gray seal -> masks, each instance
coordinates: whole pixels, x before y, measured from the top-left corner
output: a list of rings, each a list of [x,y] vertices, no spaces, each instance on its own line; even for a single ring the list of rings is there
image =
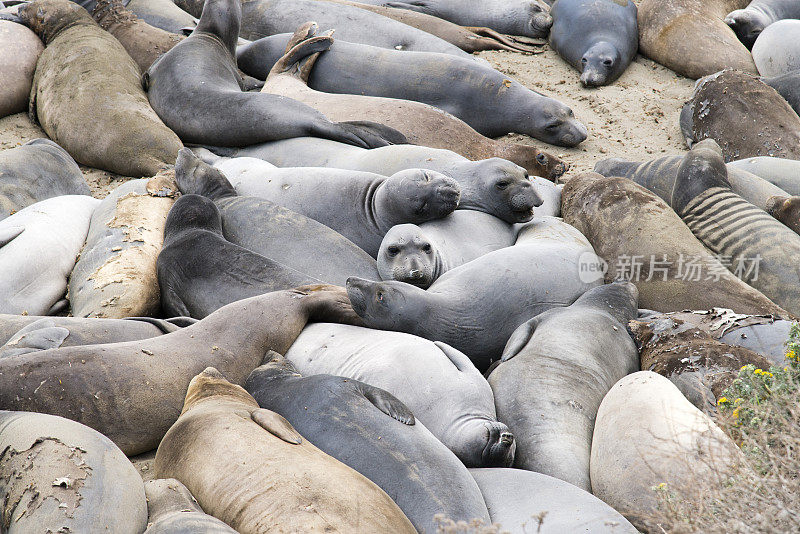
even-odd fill
[[[627,331],[628,321],[637,317],[637,291],[634,285],[626,282],[600,286],[589,290],[568,307],[551,309],[522,324],[511,336],[499,363],[487,377],[493,389],[498,415],[516,436],[518,443],[514,466],[556,477],[587,491],[591,491],[589,468],[592,434],[596,413],[603,398],[617,380],[640,369],[638,351]]]
[[[553,4],[552,12],[553,24],[550,34],[550,44],[564,60],[581,72],[580,80],[583,85],[589,87],[608,85],[617,80],[627,68],[636,56],[639,40],[636,4],[629,0],[559,0]]]
[[[144,534],[236,534],[236,531],[220,520],[204,513],[202,509],[186,487],[176,479],[156,479],[145,482],[144,487],[147,498],[148,512],[148,527]]]
[[[733,186],[736,169],[742,170],[758,176],[779,188],[787,194],[793,196],[800,195],[800,161],[789,159],[764,156],[735,160],[727,163],[729,179]],[[736,191],[741,195],[745,196],[740,192]],[[754,203],[751,199],[747,199]]]
[[[794,0],[753,0],[743,9],[734,10],[725,17],[725,23],[734,31],[741,42],[748,48],[752,48],[759,35],[770,25],[780,20],[787,19],[800,19],[800,4]]]
[[[769,77],[761,78],[764,82],[772,87],[787,101],[794,111],[800,115],[800,68],[783,74],[775,77]]]
[[[37,61],[44,48],[42,42],[35,33],[22,25],[8,20],[0,20],[0,49],[9,50],[13,47],[15,52],[4,54],[0,60],[0,105],[0,118],[26,110]]]
[[[455,521],[490,520],[480,492],[463,463],[424,427],[403,403],[386,391],[356,380],[325,374],[302,376],[292,364],[279,354],[273,352],[267,355],[268,362],[251,373],[244,386],[261,407],[279,413],[303,436],[323,451],[364,475],[390,495],[419,532],[436,532],[435,515],[440,514]]]
[[[144,75],[143,82],[152,105],[159,117],[186,142],[213,144],[227,146],[242,146],[279,139],[304,136],[316,136],[344,142],[367,148],[389,144],[381,135],[389,135],[394,141],[405,142],[397,133],[378,125],[376,132],[370,124],[336,124],[311,108],[291,99],[255,92],[244,92],[241,77],[238,73],[234,57],[242,16],[241,3],[233,0],[209,0],[206,4],[199,22],[193,33],[170,50],[152,65]]]
[[[773,77],[785,74],[800,69],[800,20],[781,20],[772,24],[759,35],[752,49],[753,58],[760,74],[767,77]],[[795,7],[799,15],[800,7]]]

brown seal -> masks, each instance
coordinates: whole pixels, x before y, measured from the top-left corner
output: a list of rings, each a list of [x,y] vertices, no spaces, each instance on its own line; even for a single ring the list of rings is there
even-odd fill
[[[0,117],[25,111],[38,58],[44,49],[41,41],[33,32],[21,25],[7,20],[0,20],[0,49],[8,51],[13,49],[13,53],[3,53],[0,57]]]

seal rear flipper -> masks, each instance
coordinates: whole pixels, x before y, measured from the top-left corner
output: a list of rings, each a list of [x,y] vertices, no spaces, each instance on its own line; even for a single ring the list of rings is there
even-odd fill
[[[415,424],[415,419],[413,414],[407,406],[391,394],[384,390],[365,383],[359,383],[360,389],[365,398],[369,400],[374,406],[387,415],[406,425],[411,426]]]
[[[433,16],[437,16],[434,10],[428,6],[428,2],[424,0],[413,0],[408,2],[387,2],[383,5],[386,7],[409,10]]]
[[[387,145],[409,144],[405,135],[399,131],[393,128],[380,123],[369,121],[347,121],[336,123],[348,131],[354,133],[363,139],[374,148]],[[370,138],[376,138],[382,141],[382,145],[370,142]]]
[[[56,326],[52,319],[40,319],[29,324],[21,329],[2,347],[0,347],[0,358],[40,351],[59,348],[63,342],[70,334],[69,330],[65,328]]]
[[[528,343],[538,325],[537,318],[533,318],[519,326],[514,331],[510,337],[505,347],[502,355],[500,361],[504,362],[509,360],[516,356]]]
[[[302,437],[291,425],[287,420],[278,414],[269,410],[263,409],[256,409],[251,414],[251,419],[257,424],[275,436],[284,441],[291,444],[298,445],[302,443]]]
[[[460,372],[464,372],[475,368],[473,362],[463,353],[443,342],[435,341],[434,343]]]
[[[290,39],[289,45],[296,41],[297,43],[290,49],[277,61],[268,74],[267,78],[289,72],[307,84],[309,76],[319,53],[328,50],[333,43],[333,39],[330,32],[319,36],[312,36],[316,31],[316,24],[309,30],[307,25],[301,26]]]
[[[497,49],[535,54],[544,53],[544,47],[547,43],[547,39],[540,39],[528,38],[520,36],[507,36],[487,27],[463,27],[467,30],[475,34],[475,39],[480,39],[484,45],[484,42],[488,50]]]
[[[197,194],[214,200],[238,195],[222,171],[210,165],[201,159],[188,148],[183,148],[179,151],[175,166],[175,177],[178,187],[183,194]]]
[[[4,228],[0,229],[0,248],[6,245],[12,241],[17,237],[24,232],[25,228],[21,226],[11,226]]]

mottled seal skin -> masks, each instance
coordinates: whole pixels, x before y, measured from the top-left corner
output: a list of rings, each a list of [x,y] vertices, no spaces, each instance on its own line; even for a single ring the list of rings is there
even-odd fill
[[[21,146],[0,152],[0,220],[28,206],[48,198],[65,195],[90,195],[90,191],[81,170],[69,154],[61,147],[48,139],[41,138],[29,141]]]
[[[797,260],[800,256],[800,236],[762,210],[733,193],[727,178],[727,170],[721,155],[720,147],[713,140],[706,140],[696,145],[685,157],[679,169],[671,204],[676,212],[696,236],[714,253],[732,259],[729,269],[735,271],[740,258],[748,258],[757,263],[757,270],[754,265],[742,270],[742,278],[774,302],[794,315],[800,314],[800,265]]]
[[[239,195],[218,168],[211,167],[187,151],[180,152],[176,165],[178,186],[183,193],[203,195],[213,200],[220,211],[224,236],[229,241],[288,267],[331,284],[344,285],[348,277],[355,275],[377,280],[379,276],[374,258],[351,241],[319,222],[260,198]]]
[[[460,186],[455,180],[435,171],[415,169],[401,171],[389,177],[368,173],[346,171],[318,176],[312,174],[304,175],[303,168],[277,173],[269,180],[257,175],[232,182],[239,194],[265,199],[324,224],[342,235],[375,258],[385,234],[395,225],[407,223],[419,224],[444,217],[452,213],[459,204]]]
[[[771,215],[791,229],[796,233],[800,234],[800,196],[794,196],[792,197],[772,197],[768,203],[766,211]]]
[[[6,20],[0,20],[0,49],[7,50],[14,49],[14,53],[5,53],[0,60],[0,118],[26,110],[37,61],[44,48],[41,40],[29,29],[22,25]]]
[[[302,436],[279,414],[263,408],[241,387],[229,382],[215,368],[208,368],[190,381],[181,415],[161,441],[155,459],[155,470],[159,477],[176,478],[184,484],[205,511],[223,521],[242,534],[261,534],[278,531],[299,532],[381,532],[416,533],[414,527],[387,494],[361,474],[323,452]]]
[[[408,283],[426,289],[444,273],[495,250],[513,245],[516,237],[513,226],[490,215],[472,210],[457,210],[452,214],[440,220],[419,225],[405,224],[395,226],[386,235],[381,243],[377,258],[379,271],[382,280],[394,280]]]
[[[569,243],[547,242],[540,244],[509,247],[492,252],[445,273],[426,290],[401,282],[391,281],[375,282],[354,278],[347,280],[348,293],[355,309],[368,327],[406,332],[428,339],[442,341],[465,353],[481,371],[501,356],[503,348],[516,327],[549,308],[570,305],[584,292],[601,282],[585,282],[579,278],[579,256],[593,253],[591,247]],[[417,320],[421,316],[429,317],[425,322]]]
[[[66,195],[47,199],[29,206],[0,222],[0,279],[4,280],[0,288],[0,313],[40,315],[50,315],[66,309],[65,297],[67,281],[86,238],[92,213],[101,201],[85,195]]]
[[[760,74],[767,77],[776,77],[800,69],[800,20],[781,20],[773,24],[762,32],[753,46],[752,52],[754,60]],[[800,17],[800,7],[796,6],[797,16]]]
[[[744,73],[727,69],[719,73],[705,77],[696,86],[692,99],[685,105],[680,118],[681,128],[689,146],[708,138],[712,139],[720,145],[726,162],[739,159],[760,156],[769,156],[793,159],[800,159],[800,118],[776,90],[754,77]]]
[[[26,410],[63,416],[85,424],[108,436],[129,456],[153,450],[180,413],[186,388],[192,377],[210,364],[222,368],[233,381],[240,382],[261,362],[267,350],[286,351],[309,320],[358,322],[343,289],[332,286],[313,286],[263,295],[231,304],[195,324],[172,333],[144,340],[60,348],[0,358],[0,409]]]
[[[580,81],[585,87],[593,87],[611,84],[619,78],[637,55],[639,37],[636,6],[631,0],[559,0],[553,5],[552,16],[554,21],[550,36],[550,43],[563,59],[581,72]]]
[[[176,479],[156,479],[144,482],[144,487],[147,498],[148,516],[148,527],[144,534],[236,534],[236,531],[223,522],[209,515],[205,514],[187,488]]]
[[[725,17],[725,23],[732,28],[741,42],[750,50],[759,36],[766,27],[782,19],[800,19],[800,5],[794,0],[752,0],[746,8],[733,11]]]
[[[643,187],[626,178],[616,177],[604,177],[595,173],[583,173],[574,177],[565,185],[562,196],[562,214],[565,221],[582,232],[591,243],[598,255],[609,264],[605,277],[606,283],[618,278],[630,278],[633,270],[632,264],[626,266],[625,258],[638,258],[641,263],[641,276],[633,276],[633,281],[639,292],[639,305],[644,308],[667,312],[688,309],[705,309],[711,306],[731,308],[739,313],[785,315],[786,311],[728,271],[722,263],[715,259],[666,203]],[[702,258],[713,276],[711,280],[695,280],[691,277],[680,277],[679,267],[680,258]],[[665,256],[668,264],[661,263]]]
[[[619,176],[627,178],[641,185],[657,195],[666,202],[670,204],[679,166],[683,160],[683,155],[661,157],[647,162],[632,162],[616,158],[599,161],[593,169],[600,174],[609,177]],[[785,196],[789,194],[776,185],[765,180],[743,168],[729,168],[729,179],[733,191],[758,207],[765,209],[770,199],[774,196]]]
[[[731,68],[753,74],[757,72],[752,56],[733,31],[725,24],[724,19],[732,10],[744,8],[749,0],[643,0],[638,6],[639,48],[642,54],[686,77],[697,79],[727,68]]]
[[[562,103],[530,89],[487,65],[465,58],[426,52],[407,52],[348,42],[340,39],[337,31],[337,39],[327,51],[319,57],[308,79],[309,88],[328,93],[356,94],[421,102],[443,110],[460,119],[481,134],[493,138],[512,133],[526,134],[551,144],[566,146],[576,145],[587,137],[586,127],[575,118],[571,109]],[[274,65],[284,54],[290,35],[281,34],[260,39],[237,48],[237,63],[243,71],[256,78],[265,79]],[[403,77],[396,77],[398,69],[405,73]],[[448,91],[439,90],[444,84]]]
[[[79,423],[55,416],[28,412],[0,410],[0,484],[3,488],[4,497],[0,512],[0,528],[9,534],[29,532],[99,532],[105,530],[122,534],[140,534],[147,526],[147,507],[142,479],[120,449],[110,440],[98,432]]]
[[[174,171],[163,171],[153,178],[129,181],[111,192],[97,207],[93,213],[84,249],[70,276],[68,297],[70,301],[72,315],[78,317],[120,318],[142,316],[158,316],[160,308],[160,294],[155,260],[162,248],[167,215],[174,202],[177,187],[174,182]]]
[[[29,113],[38,119],[48,136],[68,151],[79,163],[127,176],[154,176],[161,168],[173,163],[181,144],[180,140],[154,113],[141,87],[138,67],[119,42],[112,35],[100,28],[83,8],[67,0],[37,0],[20,8],[20,16],[47,44],[38,62],[31,91]]]
[[[294,428],[323,451],[364,475],[386,492],[402,510],[419,532],[436,532],[435,515],[440,514],[455,521],[480,518],[488,524],[489,516],[479,490],[461,461],[425,428],[402,402],[386,391],[356,380],[324,374],[303,377],[293,365],[282,356],[274,352],[268,354],[269,362],[253,371],[244,386],[262,408],[274,411],[287,419]]]
[[[711,484],[721,483],[728,478],[732,465],[741,460],[741,453],[732,440],[706,415],[693,406],[669,380],[652,371],[641,371],[627,376],[615,384],[603,400],[598,411],[592,443],[591,476],[593,494],[623,514],[636,526],[641,529],[644,522],[652,517],[658,511],[658,494],[651,489],[662,482],[678,493],[697,488],[697,480],[704,480]]]
[[[796,113],[800,114],[800,68],[775,77],[769,78],[762,78],[762,81],[775,89],[789,104]]]
[[[468,467],[509,467],[514,460],[515,441],[507,426],[497,420],[491,388],[466,355],[441,342],[432,342],[409,334],[334,324],[317,324],[306,327],[285,355],[304,375],[327,374],[346,377],[386,390],[410,408],[419,422],[423,424]]]
[[[394,132],[382,127],[373,132],[370,125],[335,124],[311,108],[293,100],[257,92],[243,92],[242,77],[238,74],[234,57],[242,16],[241,3],[233,0],[209,0],[206,4],[199,22],[192,34],[172,48],[150,67],[143,77],[150,101],[158,114],[184,141],[229,146],[243,146],[268,141],[303,136],[318,136],[361,146],[367,148],[389,144],[381,135],[391,135],[393,139],[403,142]]]
[[[740,169],[758,176],[771,183],[785,192],[787,196],[800,196],[800,161],[789,159],[764,156],[727,162],[729,181],[733,182],[735,169]],[[772,196],[781,196],[779,193]]]
[[[549,310],[522,324],[511,336],[500,361],[488,377],[494,393],[498,417],[509,425],[518,442],[514,466],[556,477],[587,491],[591,491],[589,468],[592,432],[597,411],[603,398],[617,380],[640,369],[638,351],[626,330],[627,322],[637,316],[637,291],[634,285],[626,282],[600,286],[588,291],[569,307]]]
[[[151,25],[137,17],[132,11],[126,8],[121,0],[97,0],[96,5],[92,13],[93,17],[102,28],[112,34],[123,46],[139,67],[141,72],[145,72],[155,60],[173,47],[185,37],[176,33],[169,32]]]
[[[593,495],[561,480],[539,473],[518,469],[484,468],[480,469],[470,469],[470,473],[478,484],[490,513],[492,523],[501,525],[502,531],[512,534],[529,534],[535,527],[540,534],[562,534],[568,532],[580,532],[592,534],[634,534],[638,532],[622,515]],[[537,517],[544,517],[543,521],[538,524]]]

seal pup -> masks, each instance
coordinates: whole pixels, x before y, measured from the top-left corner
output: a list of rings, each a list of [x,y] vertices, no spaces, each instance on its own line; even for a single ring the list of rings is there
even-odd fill
[[[639,47],[641,54],[684,76],[696,79],[730,68],[753,74],[758,73],[751,54],[723,20],[732,10],[744,8],[749,0],[644,0],[638,4]]]
[[[461,461],[425,428],[402,402],[386,391],[356,380],[324,374],[303,377],[291,362],[275,352],[267,354],[267,363],[255,369],[243,385],[262,408],[274,411],[285,418],[299,432],[323,451],[364,475],[386,492],[402,510],[419,532],[434,532],[437,528],[434,517],[439,514],[455,521],[483,520],[488,523],[489,516],[479,490]]]
[[[410,333],[427,339],[445,342],[468,356],[479,370],[485,370],[494,360],[499,359],[505,345],[515,328],[532,317],[550,308],[570,305],[587,290],[601,283],[598,279],[583,281],[579,275],[579,257],[595,257],[590,246],[552,241],[529,245],[517,245],[491,252],[445,273],[426,290],[402,282],[392,281],[375,282],[352,277],[347,280],[347,289],[355,310],[369,327]],[[418,320],[421,315],[429,318],[424,322]]]
[[[19,12],[22,20],[38,34],[47,46],[37,62],[30,98],[29,111],[31,117],[37,119],[49,137],[64,148],[80,163],[126,176],[153,176],[162,168],[173,163],[181,144],[178,136],[163,123],[152,109],[141,86],[138,67],[119,42],[112,35],[100,28],[83,8],[67,0],[37,0],[22,7]]]
[[[765,28],[780,20],[787,19],[800,19],[800,4],[793,0],[752,0],[746,8],[733,11],[726,16],[724,21],[736,34],[739,39],[748,49],[752,48],[756,40]]]
[[[441,342],[432,342],[409,334],[334,324],[317,324],[306,327],[285,355],[303,375],[327,374],[346,377],[386,390],[410,408],[418,421],[424,425],[468,467],[507,467],[513,463],[515,442],[506,425],[497,420],[491,388],[481,374],[464,354]]]
[[[800,161],[789,159],[764,156],[732,161],[726,164],[728,169],[729,179],[732,183],[735,170],[740,169],[758,176],[784,191],[785,195],[776,194],[772,196],[800,196]],[[744,197],[741,193],[734,188],[737,193]]]
[[[775,218],[791,229],[796,233],[800,234],[800,197],[794,196],[792,197],[772,197],[768,203],[766,211]]]
[[[147,498],[148,516],[148,527],[144,534],[174,534],[178,533],[215,534],[236,534],[236,531],[223,522],[205,513],[186,487],[179,481],[173,478],[149,480],[143,484]]]
[[[643,187],[626,178],[616,177],[604,177],[595,173],[582,173],[572,178],[564,187],[562,195],[562,212],[565,222],[575,227],[589,240],[597,253],[608,265],[604,278],[607,283],[619,278],[632,281],[639,291],[639,305],[643,308],[665,312],[714,307],[729,307],[738,313],[786,315],[786,311],[730,272],[724,264],[712,255],[694,235],[667,203]],[[684,262],[690,259],[701,262],[706,268],[700,277],[687,272],[688,267],[680,262],[682,257]]]
[[[800,265],[797,260],[800,256],[800,236],[768,214],[732,192],[720,147],[710,139],[697,144],[685,157],[679,169],[671,203],[675,211],[697,237],[715,254],[732,259],[727,269],[740,270],[743,280],[795,316],[800,314]],[[745,270],[743,262],[750,262]]]
[[[59,348],[0,358],[0,409],[15,409],[60,415],[94,428],[114,441],[129,456],[153,450],[180,413],[186,388],[192,377],[210,364],[221,368],[233,381],[242,382],[253,369],[259,365],[267,350],[286,351],[309,320],[359,322],[343,289],[333,286],[313,286],[266,294],[230,304],[191,326],[146,340]]]
[[[227,240],[251,251],[278,262],[287,267],[332,284],[345,285],[347,277],[355,275],[377,280],[379,276],[374,258],[347,238],[319,222],[260,198],[247,196],[239,196],[220,170],[210,166],[192,154],[188,149],[180,152],[176,165],[176,174],[179,187],[184,194],[200,194],[213,200],[220,212],[222,218],[223,234]]]
[[[143,83],[155,112],[186,142],[227,146],[243,146],[273,140],[305,136],[317,136],[367,148],[387,145],[391,141],[404,142],[403,138],[391,129],[369,123],[349,124],[332,122],[319,112],[293,99],[255,92],[244,92],[241,79],[235,63],[235,47],[238,39],[242,16],[241,2],[231,0],[207,0],[200,20],[191,35],[179,43],[155,62],[143,76]]]
[[[105,530],[122,534],[140,534],[147,526],[147,508],[143,483],[135,468],[113,442],[98,432],[79,423],[55,416],[28,412],[0,410],[0,483],[3,489],[3,506],[0,515],[0,524],[5,532],[99,532]]]
[[[319,282],[310,276],[234,244],[224,238],[219,210],[211,199],[198,195],[182,195],[169,210],[164,231],[164,246],[158,255],[156,264],[161,296],[161,306],[166,315],[182,315],[201,319],[227,304],[261,294]]]
[[[626,376],[616,383],[606,395],[599,408],[594,428],[590,468],[591,472],[592,493],[614,508],[639,527],[658,510],[657,494],[651,489],[662,482],[678,493],[690,488],[697,488],[697,480],[716,481],[721,484],[729,476],[730,470],[742,458],[741,453],[732,440],[706,415],[693,406],[671,382],[659,374],[649,371],[641,371]]]
[[[692,98],[683,108],[680,118],[681,129],[689,146],[708,138],[717,142],[721,148],[726,162],[739,159],[760,156],[770,156],[800,160],[800,118],[775,89],[745,73],[726,69],[721,72],[705,77],[697,83]]]
[[[44,48],[42,42],[34,32],[20,24],[6,20],[0,20],[0,49],[7,50],[14,48],[14,54],[6,53],[0,59],[0,118],[26,110],[37,61]]]
[[[27,207],[0,222],[0,278],[3,282],[0,288],[0,313],[40,315],[51,315],[67,309],[65,297],[68,279],[86,238],[91,217],[100,200],[84,195],[66,195],[47,199]]]
[[[603,398],[617,380],[640,369],[638,352],[626,329],[628,321],[637,317],[637,290],[633,284],[626,282],[600,286],[589,290],[568,307],[551,309],[520,325],[510,338],[499,362],[487,378],[493,390],[498,417],[508,424],[518,443],[514,466],[559,478],[587,491],[591,491],[589,472],[592,432],[597,411]]]
[[[619,78],[637,55],[639,37],[636,5],[630,0],[558,0],[553,6],[552,14],[553,22],[549,40],[551,45],[563,59],[581,72],[580,81],[584,87],[595,87],[611,84]]]
[[[566,482],[543,474],[519,469],[497,468],[469,469],[480,488],[490,513],[492,523],[499,524],[504,532],[511,534],[530,534],[535,527],[538,534],[562,534],[568,532],[610,532],[616,534],[634,534],[638,532],[622,515],[593,495]],[[537,517],[544,517],[543,521],[537,525]]]
[[[309,532],[379,532],[416,533],[414,527],[387,494],[361,474],[323,452],[302,436],[279,414],[262,408],[243,388],[227,381],[219,371],[210,366],[191,380],[181,414],[159,445],[155,460],[155,470],[159,477],[179,479],[195,497],[203,510],[220,519],[242,534],[263,534],[276,531]]]
[[[6,150],[0,151],[0,176],[2,176],[2,188],[0,188],[0,220],[28,206],[45,199],[65,195],[91,195],[85,179],[78,165],[64,149],[49,139],[41,138],[29,141],[21,146]]]
[[[800,20],[781,20],[771,25],[760,34],[753,46],[752,52],[754,60],[760,74],[766,77],[777,77],[800,69],[800,24]],[[800,7],[795,6],[796,9],[800,18]]]

